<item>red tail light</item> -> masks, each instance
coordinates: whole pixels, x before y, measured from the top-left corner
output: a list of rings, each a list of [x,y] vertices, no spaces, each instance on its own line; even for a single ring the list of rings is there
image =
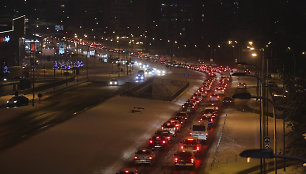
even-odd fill
[[[208,136],[208,133],[206,133],[206,136]]]
[[[153,140],[149,140],[149,143],[152,144],[153,142]]]
[[[216,97],[219,98],[219,96]]]
[[[198,152],[200,149],[200,147],[198,146],[196,148]]]
[[[174,125],[177,127],[179,127],[179,124]]]
[[[194,158],[191,158],[191,163],[194,163]]]
[[[210,121],[213,122],[213,119],[211,117]]]
[[[151,156],[149,156],[149,159],[152,160],[154,158]]]
[[[176,156],[174,159],[175,162],[178,162],[178,158]]]
[[[139,157],[135,156],[134,155],[134,159],[137,159]]]
[[[164,140],[161,142],[164,144],[166,144],[166,141]]]
[[[209,97],[212,98],[212,96]]]

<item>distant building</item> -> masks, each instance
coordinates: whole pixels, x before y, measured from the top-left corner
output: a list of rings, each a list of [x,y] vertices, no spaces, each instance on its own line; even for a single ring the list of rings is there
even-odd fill
[[[24,49],[24,45],[25,27],[25,16],[21,16],[13,19],[5,18],[1,18],[0,21],[1,28],[0,35],[0,58],[1,62],[5,62],[6,65],[11,66],[15,66],[20,65],[21,61],[23,60],[25,55]]]

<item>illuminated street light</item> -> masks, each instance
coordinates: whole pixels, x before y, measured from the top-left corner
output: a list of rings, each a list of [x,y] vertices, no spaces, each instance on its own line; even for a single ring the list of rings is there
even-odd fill
[[[250,50],[254,50],[255,48],[254,47],[250,47]]]
[[[249,43],[248,41],[249,45],[253,45],[253,41],[249,41]]]
[[[231,39],[230,41],[229,39],[228,44],[231,45],[232,43]]]
[[[218,45],[218,49],[219,48],[222,46]]]
[[[252,57],[257,57],[257,53],[252,53],[252,55],[251,53]]]

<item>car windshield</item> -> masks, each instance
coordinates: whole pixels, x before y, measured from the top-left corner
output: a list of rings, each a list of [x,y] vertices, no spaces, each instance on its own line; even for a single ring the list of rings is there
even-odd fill
[[[190,152],[179,152],[177,155],[179,158],[188,159],[192,157],[192,153]]]
[[[216,111],[212,109],[207,109],[202,113],[206,114],[210,113],[214,113]]]
[[[151,153],[151,151],[146,149],[141,149],[143,150],[139,150],[135,153],[138,154],[150,155]]]
[[[206,131],[205,126],[201,125],[193,125],[193,126],[192,130],[195,131],[205,131],[205,129]]]
[[[182,142],[185,144],[194,145],[198,144],[197,141],[198,140],[190,139],[186,139]]]
[[[14,97],[9,100],[11,101],[16,101],[20,98],[16,97]]]

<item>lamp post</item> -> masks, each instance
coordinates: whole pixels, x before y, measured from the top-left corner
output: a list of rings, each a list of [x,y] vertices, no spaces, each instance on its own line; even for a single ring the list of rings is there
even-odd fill
[[[268,102],[273,105],[272,110],[272,112],[274,124],[274,128],[273,132],[274,132],[273,140],[274,144],[274,148],[273,153],[276,154],[277,154],[277,149],[276,136],[277,138],[276,129],[276,121],[275,106],[273,101],[268,98],[260,96],[251,96],[251,94],[247,93],[241,93],[239,94],[235,94],[233,97],[233,98],[248,99],[254,98],[264,100]],[[275,174],[277,174],[277,161],[275,156],[274,158],[274,164]],[[262,148],[259,149],[262,150]],[[259,80],[261,81],[260,78]]]

